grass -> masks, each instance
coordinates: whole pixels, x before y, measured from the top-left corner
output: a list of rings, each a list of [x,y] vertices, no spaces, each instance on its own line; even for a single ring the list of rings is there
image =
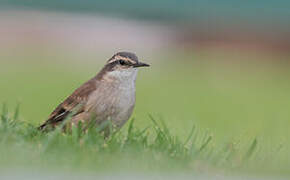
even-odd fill
[[[93,130],[86,134],[79,134],[76,128],[71,134],[63,134],[60,130],[46,134],[40,133],[35,129],[61,101],[77,87],[99,70],[102,65],[93,61],[82,63],[76,60],[84,56],[57,54],[53,59],[49,55],[33,53],[21,56],[22,61],[16,61],[19,57],[10,57],[11,61],[4,63],[0,67],[0,81],[1,87],[0,102],[8,102],[1,113],[0,138],[0,167],[13,168],[38,168],[42,169],[98,171],[129,170],[205,172],[209,173],[222,172],[228,173],[243,172],[267,175],[289,175],[290,157],[290,144],[288,140],[289,133],[290,103],[289,66],[281,57],[267,58],[263,56],[250,56],[243,59],[236,59],[243,57],[232,54],[213,53],[187,54],[183,52],[165,53],[169,57],[152,55],[153,60],[150,69],[144,69],[140,71],[137,82],[137,101],[132,120],[119,132],[115,133],[106,141]],[[13,109],[20,100],[20,109],[9,113],[7,109]]]
[[[197,133],[197,129],[194,125],[184,141],[173,135],[163,121],[159,123],[150,115],[152,126],[144,129],[137,129],[134,124],[134,119],[131,120],[126,131],[112,131],[108,138],[105,139],[98,128],[92,128],[85,134],[80,127],[73,127],[71,133],[65,133],[59,128],[48,133],[39,132],[36,127],[26,122],[19,121],[18,116],[18,108],[10,117],[6,106],[4,106],[1,115],[0,130],[1,154],[0,163],[6,167],[22,164],[31,164],[30,168],[41,167],[70,170],[78,169],[96,171],[110,171],[114,169],[123,170],[141,170],[143,171],[178,170],[198,172],[198,168],[211,168],[217,170],[223,167],[227,167],[233,170],[241,167],[245,165],[247,160],[251,158],[256,149],[257,143],[255,139],[246,153],[235,153],[236,150],[229,144],[219,150],[211,146],[212,137],[208,134]]]

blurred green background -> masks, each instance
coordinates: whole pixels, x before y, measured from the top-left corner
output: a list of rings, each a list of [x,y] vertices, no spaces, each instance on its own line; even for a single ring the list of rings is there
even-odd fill
[[[233,141],[241,142],[241,146],[254,138],[258,139],[262,150],[266,152],[276,151],[282,145],[280,160],[286,161],[276,166],[290,164],[290,145],[288,140],[290,120],[290,83],[289,63],[290,35],[289,12],[290,1],[234,1],[224,0],[216,2],[183,0],[179,1],[89,1],[24,1],[0,1],[0,90],[0,102],[6,103],[12,110],[19,102],[21,111],[21,118],[37,125],[44,121],[52,110],[56,106],[79,85],[95,75],[115,52],[123,50],[134,52],[144,61],[152,64],[150,68],[140,70],[137,82],[137,103],[133,116],[141,128],[150,125],[149,114],[164,120],[172,131],[182,138],[190,131],[191,126],[195,124],[200,130],[207,130],[212,134],[217,144]]]

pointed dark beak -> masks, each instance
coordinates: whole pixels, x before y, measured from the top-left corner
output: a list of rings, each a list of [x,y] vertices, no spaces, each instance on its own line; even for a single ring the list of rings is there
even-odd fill
[[[149,67],[150,65],[145,63],[139,62],[135,64],[132,66],[136,68],[139,67]]]

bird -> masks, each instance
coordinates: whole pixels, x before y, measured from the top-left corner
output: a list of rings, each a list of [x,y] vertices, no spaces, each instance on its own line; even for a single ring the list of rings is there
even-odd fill
[[[74,125],[85,124],[87,128],[90,126],[100,126],[104,123],[110,121],[116,129],[120,129],[128,120],[132,114],[135,104],[136,95],[135,85],[138,69],[141,67],[147,67],[151,65],[139,61],[135,53],[128,52],[118,52],[111,57],[100,71],[92,78],[83,84],[78,88],[60,104],[53,111],[45,122],[38,127],[39,130],[54,129],[64,123],[70,127]]]

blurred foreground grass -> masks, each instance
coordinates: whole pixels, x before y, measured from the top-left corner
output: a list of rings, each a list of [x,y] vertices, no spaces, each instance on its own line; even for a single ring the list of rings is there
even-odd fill
[[[170,53],[166,52],[163,56],[159,55],[154,55],[146,57],[152,65],[149,69],[141,69],[137,81],[137,102],[134,114],[136,128],[133,135],[126,135],[126,126],[122,131],[120,136],[113,138],[108,142],[104,142],[98,137],[93,137],[89,134],[82,137],[71,135],[64,135],[58,132],[45,135],[37,133],[33,127],[43,121],[53,109],[57,105],[78,86],[99,71],[105,60],[95,62],[93,56],[73,56],[58,54],[54,58],[47,55],[33,53],[25,56],[9,57],[11,62],[5,61],[0,68],[0,80],[1,88],[0,101],[8,104],[9,109],[13,109],[19,101],[20,105],[20,120],[33,124],[9,128],[4,131],[1,123],[1,151],[2,157],[1,164],[22,165],[48,166],[55,167],[109,170],[113,167],[136,168],[152,170],[180,169],[198,171],[234,170],[280,174],[289,174],[290,158],[290,145],[288,140],[290,120],[290,90],[288,64],[285,60],[289,57],[237,56],[233,54],[211,53],[188,54],[183,52]],[[159,122],[164,121],[170,133],[161,128],[154,132],[154,128],[148,114],[152,115]],[[184,144],[194,124],[196,128],[193,137],[186,145]],[[150,126],[148,134],[137,135],[143,128]],[[51,141],[55,142],[49,148],[45,148]],[[3,111],[2,120],[8,116]],[[203,149],[201,154],[196,154],[199,149]],[[244,160],[248,153],[250,160]],[[206,143],[210,136],[210,143]],[[126,142],[129,137],[129,146]]]
[[[210,145],[213,137],[208,134],[200,134],[194,125],[185,140],[181,140],[179,137],[172,135],[165,122],[161,120],[161,126],[151,115],[150,117],[152,124],[151,128],[139,129],[134,126],[134,119],[130,122],[126,131],[111,131],[111,135],[105,139],[100,132],[102,128],[89,128],[85,134],[80,126],[75,128],[75,125],[69,133],[63,133],[61,127],[51,132],[46,133],[38,131],[36,127],[26,122],[19,121],[18,117],[19,113],[18,109],[10,116],[7,108],[3,105],[0,124],[0,153],[1,151],[0,165],[1,169],[21,168],[26,169],[69,171],[76,171],[113,172],[125,170],[149,172],[178,171],[196,173],[204,172],[209,173],[214,173],[221,169],[235,172],[244,168],[248,171],[247,165],[252,162],[250,159],[256,150],[257,146],[257,141],[255,138],[246,151],[239,149],[235,149],[234,144],[229,144],[222,146],[214,147]],[[110,122],[103,127],[107,126],[111,129]],[[255,158],[265,157],[260,155]],[[150,135],[150,129],[154,132]]]

